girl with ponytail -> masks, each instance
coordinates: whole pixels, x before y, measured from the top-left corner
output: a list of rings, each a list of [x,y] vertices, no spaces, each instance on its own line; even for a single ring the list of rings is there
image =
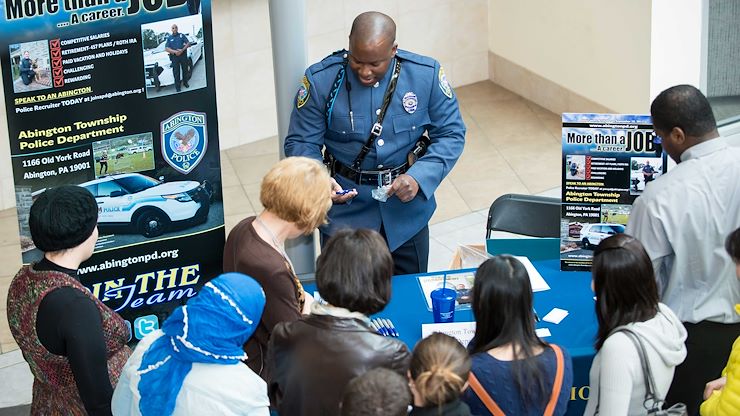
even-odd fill
[[[413,409],[409,416],[467,416],[471,414],[467,405],[460,400],[460,394],[467,386],[467,381],[471,366],[471,361],[466,350],[456,339],[441,333],[435,333],[420,341],[414,348],[408,373],[409,383],[413,397]]]

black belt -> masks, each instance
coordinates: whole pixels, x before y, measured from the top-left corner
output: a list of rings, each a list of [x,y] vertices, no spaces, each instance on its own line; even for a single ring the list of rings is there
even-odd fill
[[[378,186],[382,185],[384,181],[382,178],[388,178],[386,184],[389,184],[399,176],[407,171],[407,162],[394,168],[383,170],[368,170],[358,171],[347,166],[336,160],[334,160],[334,171],[342,176],[355,182],[356,184]]]

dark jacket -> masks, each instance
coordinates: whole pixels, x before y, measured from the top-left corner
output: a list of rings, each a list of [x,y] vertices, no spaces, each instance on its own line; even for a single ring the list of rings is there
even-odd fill
[[[410,357],[407,347],[401,341],[379,335],[360,319],[311,314],[297,321],[280,323],[274,328],[268,350],[273,369],[268,389],[272,403],[276,404],[280,414],[293,416],[306,415],[330,416],[339,414],[339,407],[344,389],[350,380],[373,368],[384,367],[405,375]]]

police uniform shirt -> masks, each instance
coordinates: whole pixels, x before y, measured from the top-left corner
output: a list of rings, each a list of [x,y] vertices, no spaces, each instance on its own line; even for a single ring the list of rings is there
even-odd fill
[[[168,49],[169,48],[176,50],[182,49],[188,41],[187,37],[181,33],[175,34],[177,35],[170,34],[165,45]]]
[[[425,154],[407,172],[419,184],[419,192],[411,202],[403,203],[395,195],[382,203],[371,198],[371,191],[375,186],[358,184],[338,174],[334,177],[343,189],[357,188],[358,194],[350,204],[335,204],[329,214],[330,224],[322,230],[329,235],[343,227],[379,229],[383,226],[391,251],[407,241],[427,225],[436,207],[434,192],[440,183],[453,167],[463,150],[465,130],[456,98],[439,63],[433,59],[398,49],[397,57],[401,59],[401,69],[397,85],[385,115],[382,134],[378,137],[361,165],[362,171],[390,169],[404,164],[408,154],[426,129],[432,142]],[[397,58],[392,60],[384,77],[374,86],[363,86],[348,65],[332,105],[327,107],[328,97],[334,86],[338,72],[345,62],[344,52],[331,55],[307,69],[298,93],[285,143],[285,155],[290,156],[306,156],[322,161],[322,145],[340,162],[350,167],[366,141],[378,116]],[[351,90],[347,91],[346,82],[350,82]],[[353,114],[349,114],[350,100]]]

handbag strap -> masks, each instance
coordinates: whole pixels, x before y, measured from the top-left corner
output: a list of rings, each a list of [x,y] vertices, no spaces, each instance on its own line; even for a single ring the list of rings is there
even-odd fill
[[[564,360],[562,351],[560,347],[554,344],[549,344],[555,353],[556,359],[556,371],[551,396],[549,401],[545,409],[544,416],[553,416],[561,391],[564,374]]]
[[[650,364],[647,358],[647,354],[643,343],[639,336],[633,331],[627,328],[621,328],[618,332],[624,332],[632,342],[637,350],[641,363],[646,392],[644,397],[643,406],[650,413],[657,412],[661,407],[663,400],[658,399],[655,390],[655,382],[650,368]],[[652,400],[652,406],[648,408],[648,402]]]
[[[553,416],[561,391],[564,374],[564,360],[562,351],[560,347],[554,344],[549,344],[556,356],[556,370],[551,395],[544,412],[542,416]],[[505,416],[505,414],[483,387],[472,371],[469,375],[468,381],[474,392],[493,416]]]
[[[488,393],[483,387],[472,371],[471,370],[468,380],[470,385],[474,392],[483,403],[489,411],[494,416],[505,416],[505,414],[496,403]]]

